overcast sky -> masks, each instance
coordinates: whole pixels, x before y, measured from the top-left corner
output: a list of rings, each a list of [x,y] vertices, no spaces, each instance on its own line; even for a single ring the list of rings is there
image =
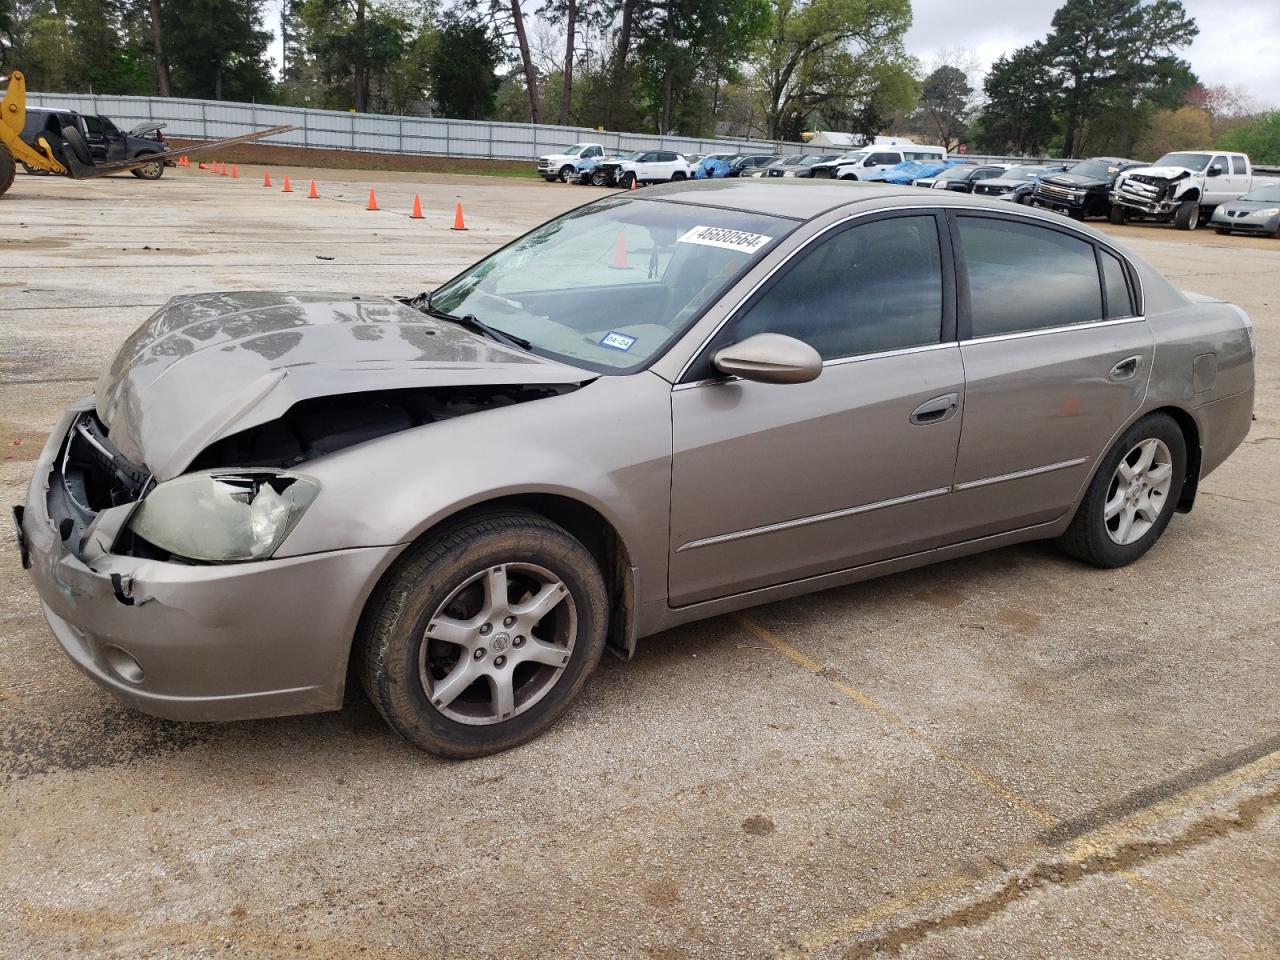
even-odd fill
[[[1185,56],[1204,85],[1244,86],[1250,96],[1260,104],[1280,107],[1280,0],[1182,0],[1185,7],[1200,27],[1200,33]],[[970,48],[986,68],[995,58],[1048,34],[1054,13],[1064,0],[925,0],[912,0],[915,22],[905,38],[909,52],[928,63],[943,49]]]

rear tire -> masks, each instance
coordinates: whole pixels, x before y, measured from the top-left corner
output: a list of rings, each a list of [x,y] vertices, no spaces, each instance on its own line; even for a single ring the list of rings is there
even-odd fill
[[[1175,214],[1174,225],[1176,229],[1189,231],[1194,230],[1199,226],[1200,209],[1198,200],[1188,200],[1181,203]]]
[[[155,162],[144,167],[134,169],[130,171],[135,177],[146,180],[158,180],[163,176],[165,164],[163,158],[158,156]]]
[[[543,733],[570,707],[598,663],[605,644],[609,606],[603,580],[592,554],[567,531],[537,514],[513,510],[460,519],[407,550],[371,598],[362,618],[355,651],[360,680],[371,702],[395,731],[420,749],[455,759],[478,757],[516,747]]]
[[[6,147],[0,146],[0,196],[4,195],[12,185],[16,176],[16,163]]]
[[[1186,476],[1186,441],[1178,424],[1168,414],[1154,413],[1133,424],[1103,458],[1069,527],[1059,541],[1064,550],[1077,559],[1102,568],[1116,568],[1136,561],[1153,546],[1169,523],[1179,501]],[[1152,459],[1143,463],[1149,450]]]

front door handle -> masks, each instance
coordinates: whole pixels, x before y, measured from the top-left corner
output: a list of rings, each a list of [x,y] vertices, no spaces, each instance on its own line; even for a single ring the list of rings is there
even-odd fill
[[[951,418],[959,407],[960,399],[959,393],[951,393],[931,399],[917,407],[910,416],[910,421],[916,425],[926,425],[939,423]]]

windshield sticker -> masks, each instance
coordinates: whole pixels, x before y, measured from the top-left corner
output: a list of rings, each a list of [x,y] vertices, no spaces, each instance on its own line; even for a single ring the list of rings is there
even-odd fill
[[[773,237],[725,228],[699,225],[692,228],[678,238],[678,242],[711,246],[753,254],[769,243]]]
[[[598,345],[622,351],[629,351],[638,338],[614,331],[609,331],[598,343]]]

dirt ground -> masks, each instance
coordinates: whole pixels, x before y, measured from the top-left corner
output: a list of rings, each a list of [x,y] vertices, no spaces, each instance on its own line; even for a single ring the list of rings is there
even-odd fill
[[[177,725],[129,712],[76,671],[50,635],[6,528],[0,549],[0,958],[704,958],[1274,958],[1280,938],[1280,585],[1280,241],[1105,226],[1185,288],[1232,298],[1252,314],[1259,338],[1257,421],[1245,444],[1203,484],[1198,505],[1135,567],[1107,572],[1084,568],[1045,544],[1017,547],[696,624],[646,640],[630,665],[607,658],[578,706],[544,738],[514,752],[467,763],[443,763],[406,747],[358,699],[338,714],[229,725]],[[474,177],[273,167],[274,189],[261,187],[262,167],[241,165],[240,180],[174,170],[154,184],[127,176],[84,182],[23,176],[0,202],[0,487],[6,504],[22,500],[34,458],[60,408],[85,394],[122,339],[171,295],[202,290],[275,288],[417,293],[548,216],[600,194],[592,188]],[[450,232],[455,201],[463,203],[468,232]],[[421,193],[427,218],[408,219],[413,192]],[[373,187],[383,210],[363,209]],[[287,171],[297,192],[278,190]],[[322,198],[304,195],[314,176]]]

